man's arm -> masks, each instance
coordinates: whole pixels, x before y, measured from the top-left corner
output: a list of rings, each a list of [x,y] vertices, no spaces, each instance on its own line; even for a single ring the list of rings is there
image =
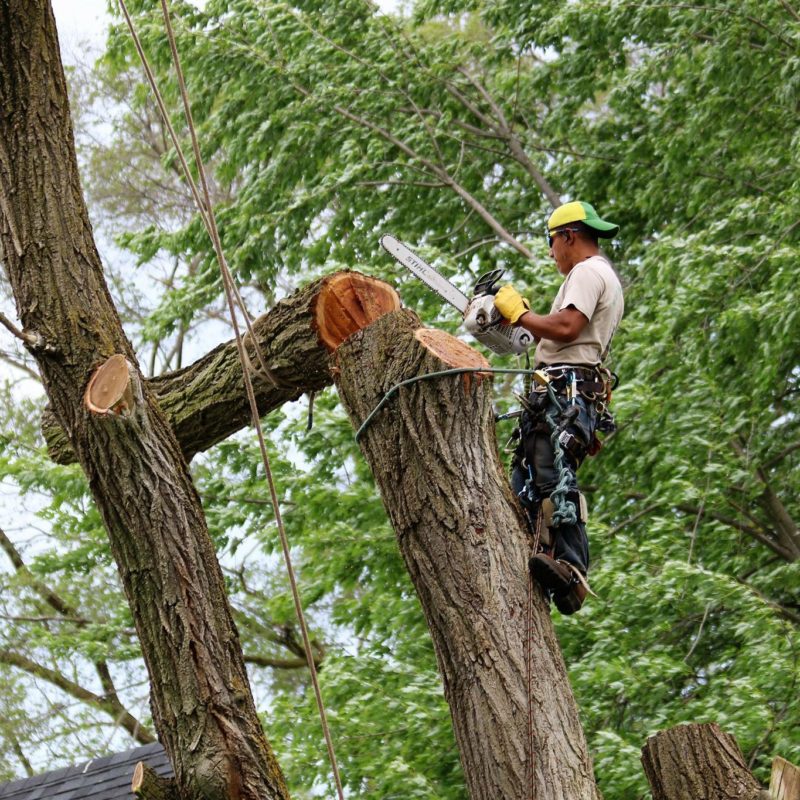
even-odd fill
[[[558,312],[545,315],[540,315],[527,311],[519,317],[516,323],[532,333],[537,340],[542,338],[567,343],[574,341],[589,322],[587,317],[572,305]]]
[[[567,343],[574,341],[589,322],[589,317],[578,309],[575,304],[569,303],[559,311],[545,315],[539,315],[529,311],[529,303],[516,290],[511,284],[500,288],[495,297],[494,304],[505,320],[511,324],[520,325],[532,333],[537,340],[542,338]]]

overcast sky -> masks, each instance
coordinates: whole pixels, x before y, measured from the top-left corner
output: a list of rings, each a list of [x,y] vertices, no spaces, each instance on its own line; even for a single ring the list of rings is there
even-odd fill
[[[109,21],[106,11],[106,0],[52,0],[63,58],[68,63],[73,63],[85,49],[87,45],[98,52],[103,46],[105,37],[104,33]]]

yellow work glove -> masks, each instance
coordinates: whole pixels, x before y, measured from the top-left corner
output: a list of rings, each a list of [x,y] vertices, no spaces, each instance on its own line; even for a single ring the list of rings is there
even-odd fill
[[[505,319],[511,324],[515,324],[524,313],[530,309],[529,302],[519,294],[513,286],[509,284],[500,288],[495,296],[494,303],[495,307]]]

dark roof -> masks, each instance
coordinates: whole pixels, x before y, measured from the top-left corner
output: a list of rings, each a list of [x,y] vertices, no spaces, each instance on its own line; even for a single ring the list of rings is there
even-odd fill
[[[133,800],[134,796],[130,790],[134,768],[139,761],[143,761],[161,776],[172,776],[172,769],[165,752],[160,744],[154,743],[110,756],[94,759],[79,765],[67,767],[28,778],[0,784],[0,800]]]

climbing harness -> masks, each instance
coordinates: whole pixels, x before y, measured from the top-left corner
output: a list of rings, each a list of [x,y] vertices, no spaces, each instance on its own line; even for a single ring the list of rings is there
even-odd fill
[[[272,372],[267,366],[251,324],[251,319],[228,265],[223,251],[187,93],[182,69],[166,0],[161,0],[161,7],[176,73],[188,129],[190,133],[195,161],[202,189],[202,199],[189,169],[154,77],[124,0],[118,0],[163,120],[179,158],[184,175],[190,188],[201,218],[209,234],[219,266],[234,333],[253,424],[256,432],[292,594],[296,615],[301,632],[307,661],[337,793],[340,800],[344,800],[344,793],[313,656],[312,647],[298,588],[267,450],[251,376],[252,365],[237,320],[236,307],[240,309],[262,373],[275,385],[279,385]]]
[[[550,434],[557,483],[549,495],[553,505],[551,518],[547,526],[555,528],[565,524],[572,525],[586,516],[580,506],[584,501],[578,492],[579,507],[567,497],[573,490],[574,473],[565,459],[568,453],[579,466],[585,455],[593,455],[601,448],[600,440],[594,435],[589,442],[580,441],[569,429],[581,413],[577,401],[579,396],[594,406],[597,419],[596,431],[609,432],[614,430],[613,419],[607,409],[611,391],[616,384],[612,373],[600,369],[557,365],[550,367],[540,367],[532,372],[536,388],[526,397],[518,397],[527,417],[521,420],[515,450],[520,456],[518,461],[528,474],[520,496],[531,505],[539,505],[547,499],[538,496],[532,467],[524,457],[523,424],[533,425],[532,431]],[[558,390],[563,390],[565,395],[564,403],[559,397]]]

